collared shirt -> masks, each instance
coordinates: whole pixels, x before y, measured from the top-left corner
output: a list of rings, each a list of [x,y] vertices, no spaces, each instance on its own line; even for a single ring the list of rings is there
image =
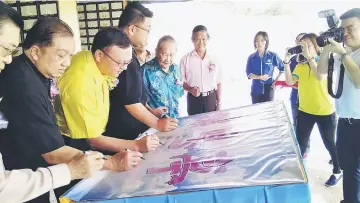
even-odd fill
[[[14,59],[3,72],[1,78],[3,87],[3,98],[0,104],[0,108],[9,122],[8,126],[4,133],[3,142],[6,143],[2,148],[3,158],[6,167],[11,170],[16,169],[28,168],[35,170],[39,167],[46,167],[50,165],[45,161],[41,155],[54,151],[64,146],[64,142],[57,125],[54,110],[50,100],[50,87],[51,81],[42,75],[27,57],[24,53]]]
[[[68,166],[65,164],[60,164],[46,168],[39,168],[35,171],[28,169],[24,169],[8,171],[4,169],[1,153],[0,154],[0,199],[4,202],[15,203],[20,202],[24,202],[35,198],[53,189],[69,184],[71,180],[71,173]]]
[[[207,92],[212,90],[217,89],[217,84],[221,83],[222,72],[221,68],[219,64],[207,51],[204,60],[199,56],[195,50],[194,50],[182,57],[180,64],[180,69],[183,80],[186,83],[191,87],[199,87],[200,92]]]
[[[334,100],[332,98],[328,93],[327,88],[327,79],[322,80],[320,81],[318,80],[308,64],[309,63],[298,63],[292,75],[298,78],[299,103],[299,110],[309,114],[316,115],[328,115],[332,114],[335,110]]]
[[[139,57],[137,57],[137,58],[139,62],[140,66],[142,66],[146,63],[152,60],[154,57],[150,52],[151,51],[146,50],[147,55],[146,56],[145,61],[144,61]]]
[[[133,52],[132,61],[128,66],[127,70],[123,71],[118,77],[119,83],[110,93],[110,107],[109,118],[104,135],[122,139],[133,140],[137,138],[139,134],[147,130],[149,127],[138,120],[134,117],[126,110],[125,105],[130,105],[138,103],[145,105],[147,101],[147,98],[143,82],[142,70],[134,52]]]
[[[284,72],[284,65],[282,61],[279,56],[275,53],[270,51],[266,51],[263,56],[261,58],[258,52],[251,54],[248,58],[246,69],[246,73],[249,78],[249,74],[262,75],[268,74],[270,77],[267,81],[257,80],[253,79],[252,81],[251,94],[260,95],[260,94],[264,94],[264,84],[272,84],[274,80],[273,76],[274,70],[276,66],[280,72]]]
[[[56,97],[55,107],[58,124],[60,128],[61,133],[74,139],[93,138],[100,136],[104,132],[108,120],[109,110],[109,89],[108,82],[111,82],[111,78],[101,74],[95,62],[91,51],[81,51],[72,57],[71,64],[62,76],[58,79],[58,87],[60,91],[59,97]]]
[[[146,91],[149,99],[148,103],[151,108],[163,107],[167,107],[169,111],[168,116],[174,118],[178,118],[179,98],[184,95],[184,91],[181,82],[181,75],[178,66],[175,64],[171,65],[167,73],[163,71],[155,57],[154,59],[147,63],[142,66],[143,70],[143,78]]]
[[[299,103],[298,98],[298,89],[296,88],[292,88],[291,92],[290,99],[292,106],[294,106]],[[298,64],[297,59],[297,55],[296,55],[292,57],[290,61],[290,69],[292,73],[294,71],[297,64]]]
[[[351,118],[360,119],[360,89],[357,89],[348,72],[346,71],[345,70],[343,85],[343,90],[342,94],[340,98],[335,100],[336,106],[336,110],[339,117],[346,118]],[[334,62],[334,72],[337,77],[335,76],[333,80],[335,84],[336,83],[337,83],[339,75],[341,62],[340,56],[334,56],[335,61]],[[360,66],[360,49],[359,49],[349,54],[351,55],[350,56],[358,66],[359,68]],[[335,85],[338,86],[338,84]]]

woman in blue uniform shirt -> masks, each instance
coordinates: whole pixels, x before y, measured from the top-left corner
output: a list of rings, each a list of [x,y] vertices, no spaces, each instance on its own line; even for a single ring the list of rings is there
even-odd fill
[[[271,101],[274,99],[274,93],[275,83],[280,77],[284,71],[284,66],[282,61],[279,56],[275,53],[268,50],[269,42],[269,38],[267,32],[259,31],[254,38],[254,45],[256,52],[250,55],[248,58],[246,69],[246,72],[248,79],[252,79],[251,94],[253,104],[262,102]],[[273,75],[275,67],[279,68],[279,75],[274,79]]]

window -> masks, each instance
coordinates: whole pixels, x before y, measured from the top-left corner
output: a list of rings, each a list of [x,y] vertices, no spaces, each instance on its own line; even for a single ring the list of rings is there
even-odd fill
[[[122,1],[77,1],[77,7],[79,22],[81,41],[82,49],[90,50],[95,34],[102,28],[110,26],[118,26],[119,19],[124,7],[124,2]]]
[[[21,45],[25,38],[28,30],[31,28],[38,18],[42,16],[46,16],[59,17],[58,5],[57,1],[40,1],[20,0],[22,1],[16,0],[8,0],[4,2],[8,4],[11,6],[20,13],[24,20],[24,29],[22,33],[21,31],[21,38],[20,42],[22,43],[20,45],[17,49],[20,51],[16,54],[18,55],[22,53],[22,49]]]

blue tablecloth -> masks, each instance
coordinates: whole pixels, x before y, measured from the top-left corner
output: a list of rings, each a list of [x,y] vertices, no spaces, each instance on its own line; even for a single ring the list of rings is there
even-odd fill
[[[273,186],[258,186],[252,187],[236,188],[217,190],[213,190],[201,191],[177,194],[146,197],[128,198],[115,200],[99,201],[95,201],[98,203],[310,203],[311,201],[310,193],[308,184],[291,184],[293,185]]]

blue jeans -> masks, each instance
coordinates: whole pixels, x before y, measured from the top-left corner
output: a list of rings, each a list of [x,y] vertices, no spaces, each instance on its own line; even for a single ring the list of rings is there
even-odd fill
[[[360,121],[354,122],[349,123],[346,119],[339,118],[337,130],[337,146],[339,157],[340,165],[343,170],[343,185],[344,203],[360,203]]]

